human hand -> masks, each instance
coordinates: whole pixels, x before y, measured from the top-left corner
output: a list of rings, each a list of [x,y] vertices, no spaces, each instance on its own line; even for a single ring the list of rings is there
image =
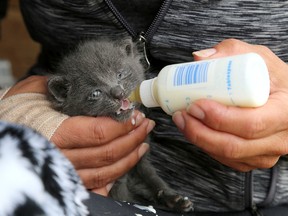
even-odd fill
[[[154,126],[154,122],[146,118],[139,111],[135,111],[131,119],[124,123],[120,123],[108,118],[102,117],[91,117],[79,116],[66,118],[53,134],[51,140],[73,164],[80,176],[85,186],[95,192],[103,195],[107,195],[114,181],[118,178],[123,175],[137,163],[145,152],[149,149],[149,145],[143,142],[148,134]],[[9,91],[4,95],[3,100],[18,95],[29,93],[34,93],[47,94],[47,77],[39,76],[32,76],[23,80],[11,87]],[[40,107],[38,113],[49,112],[53,114],[58,120],[62,115],[55,111],[47,109],[48,103],[44,97],[33,103],[33,109]],[[35,119],[29,121],[24,123],[28,126],[35,125]],[[41,125],[50,123],[44,119]],[[16,103],[19,98],[10,101]],[[18,106],[12,103],[13,108]],[[11,111],[11,115],[16,114]],[[31,116],[35,118],[35,114]]]
[[[106,117],[98,117],[96,118],[80,116],[71,117],[65,120],[55,132],[51,139],[61,150],[74,165],[85,186],[95,192],[103,195],[107,195],[112,186],[113,182],[130,170],[140,159],[149,148],[148,144],[143,143],[147,135],[153,128],[155,123],[145,118],[142,113],[135,111],[131,119],[123,124]]]
[[[260,54],[264,59],[268,67],[270,78],[270,95],[268,101],[264,106],[256,108],[242,108],[223,105],[211,100],[204,99],[196,101],[185,110],[174,113],[173,119],[179,129],[183,132],[187,139],[199,147],[216,160],[239,171],[247,171],[258,168],[269,168],[277,163],[279,157],[288,153],[288,66],[270,50],[266,47],[258,45],[253,45],[234,39],[228,39],[220,43],[213,48],[194,53],[195,60],[200,60],[216,58],[232,55],[254,52]]]

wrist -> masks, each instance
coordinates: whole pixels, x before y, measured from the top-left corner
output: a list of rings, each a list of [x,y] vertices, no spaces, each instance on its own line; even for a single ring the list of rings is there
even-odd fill
[[[63,114],[56,111],[51,107],[51,103],[46,99],[46,95],[37,93],[25,93],[23,94],[19,94],[0,100],[0,119],[6,121],[24,125],[29,127],[35,130],[40,133],[48,139],[50,139],[53,135],[56,130],[68,116]]]

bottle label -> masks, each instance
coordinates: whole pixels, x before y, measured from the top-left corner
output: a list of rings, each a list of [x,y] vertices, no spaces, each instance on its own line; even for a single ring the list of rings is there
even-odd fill
[[[177,67],[174,73],[172,74],[173,86],[174,87],[186,85],[203,84],[208,82],[208,70],[210,62],[203,62],[201,63],[195,63],[182,65]]]

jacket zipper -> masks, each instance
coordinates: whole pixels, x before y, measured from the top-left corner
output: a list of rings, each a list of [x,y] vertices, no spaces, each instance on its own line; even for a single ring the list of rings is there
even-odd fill
[[[149,42],[156,31],[160,23],[169,7],[172,0],[164,0],[160,7],[159,11],[158,12],[153,20],[151,24],[148,28],[146,32],[143,32],[137,33],[126,20],[110,0],[104,0],[107,5],[118,20],[124,27],[133,38],[145,39],[145,42]]]
[[[104,0],[104,1],[107,5],[111,11],[118,20],[124,27],[133,38],[134,38],[138,35],[137,34],[131,26],[121,14],[111,1],[112,0]]]
[[[252,216],[263,216],[261,212],[258,210],[257,206],[253,201],[253,171],[249,171],[251,172],[247,172],[245,178],[246,185],[245,190],[245,198],[246,202],[245,204],[248,209],[250,209]]]
[[[145,40],[149,42],[152,38],[156,31],[158,27],[165,15],[172,1],[173,0],[164,0],[159,10],[151,24],[148,29],[143,36],[144,36]]]
[[[126,20],[110,0],[104,0],[107,5],[110,9],[111,11],[118,20],[124,27],[132,37],[142,44],[143,48],[144,57],[147,64],[147,70],[150,66],[150,62],[148,58],[147,47],[147,43],[151,40],[157,29],[161,21],[165,15],[169,7],[172,0],[164,0],[162,4],[161,5],[159,10],[146,32],[143,31],[139,33],[136,32],[132,27]]]

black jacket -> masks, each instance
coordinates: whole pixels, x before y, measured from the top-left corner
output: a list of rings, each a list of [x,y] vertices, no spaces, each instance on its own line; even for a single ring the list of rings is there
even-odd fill
[[[227,38],[236,38],[251,43],[266,45],[283,60],[288,62],[288,1],[276,0],[249,1],[233,0],[229,1],[213,0],[184,0],[180,1],[164,0],[158,14],[149,28],[143,29],[150,60],[153,67],[147,76],[156,76],[159,69],[164,65],[172,63],[191,61],[193,51],[208,48]],[[282,157],[273,169],[259,169],[246,173],[238,172],[217,162],[185,139],[178,131],[170,118],[159,109],[149,110],[148,116],[156,121],[156,127],[152,134],[151,160],[161,175],[173,188],[187,196],[194,202],[196,211],[238,211],[258,205],[273,206],[288,203],[288,158]],[[124,11],[120,13],[109,0],[60,1],[56,0],[45,1],[27,0],[20,0],[23,15],[32,38],[42,44],[43,51],[33,71],[53,69],[53,63],[68,49],[81,40],[105,36],[110,37],[121,37],[132,36],[135,40],[139,37],[141,26],[136,27],[138,18],[131,12]],[[123,12],[130,19],[125,19]],[[156,1],[150,1],[151,6]],[[134,5],[138,1],[132,1]],[[136,20],[131,19],[134,15]]]

